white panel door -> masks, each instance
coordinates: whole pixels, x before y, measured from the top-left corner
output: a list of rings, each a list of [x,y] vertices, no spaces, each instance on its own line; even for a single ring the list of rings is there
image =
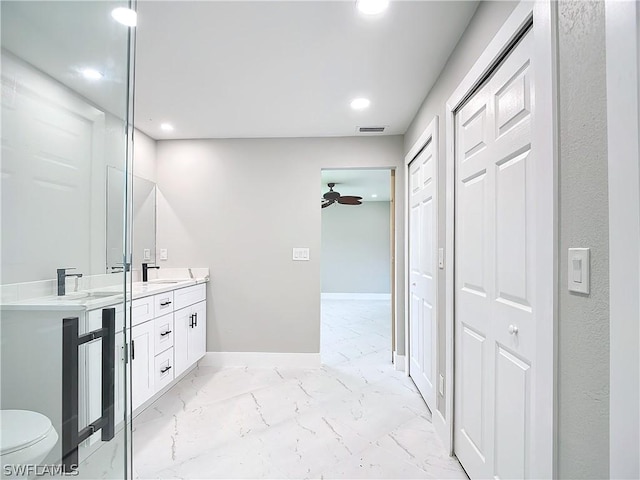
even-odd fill
[[[409,222],[409,274],[410,278],[409,333],[410,340],[409,351],[410,358],[409,373],[432,412],[436,406],[435,376],[436,372],[436,342],[437,338],[435,302],[435,275],[437,235],[435,223],[436,207],[435,208],[436,184],[435,178],[436,168],[432,142],[430,142],[409,165],[409,203],[410,207]]]
[[[536,313],[533,292],[535,281],[535,210],[536,188],[533,158],[531,153],[532,79],[531,57],[533,36],[530,30],[489,79],[456,114],[455,283],[455,365],[454,450],[471,478],[526,478],[530,476],[532,370],[535,364]]]

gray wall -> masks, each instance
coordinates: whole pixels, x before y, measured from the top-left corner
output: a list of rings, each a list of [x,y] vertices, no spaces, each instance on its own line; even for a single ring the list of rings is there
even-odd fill
[[[370,202],[357,206],[333,205],[322,210],[322,243],[321,247],[322,259],[322,280],[321,289],[323,293],[390,293],[390,202]]]
[[[402,136],[322,138],[198,140],[161,141],[157,143],[158,162],[158,248],[167,248],[169,260],[159,265],[206,267],[211,268],[211,281],[208,285],[207,351],[319,353],[321,268],[320,261],[321,230],[320,185],[322,168],[397,167],[402,166]],[[310,262],[292,262],[292,247],[310,247]],[[397,258],[403,258],[403,226],[399,225]],[[398,199],[404,198],[402,169],[398,168]],[[404,345],[404,324],[398,323],[399,348]],[[403,201],[397,201],[396,208],[398,218],[402,218]],[[405,292],[399,287],[398,293],[401,299]],[[400,267],[398,279],[404,275]]]
[[[444,119],[446,102],[498,31],[513,10],[517,2],[497,1],[499,2],[481,2],[465,33],[452,54],[436,83],[422,104],[404,137],[404,149],[405,155],[437,114],[440,118],[439,133],[438,171],[439,219],[439,246],[445,248],[445,174],[446,170],[445,153],[446,144]],[[438,334],[439,352],[437,366],[438,373],[446,377],[445,370],[446,347],[444,314],[445,310],[445,279],[444,270],[438,270]],[[437,409],[445,415],[445,396],[437,395]]]
[[[558,387],[559,401],[558,422],[559,432],[559,474],[561,478],[609,478],[609,333],[608,216],[608,188],[604,2],[564,1],[558,3],[560,156],[559,337]],[[591,294],[587,296],[567,292],[567,251],[569,247],[591,247]]]

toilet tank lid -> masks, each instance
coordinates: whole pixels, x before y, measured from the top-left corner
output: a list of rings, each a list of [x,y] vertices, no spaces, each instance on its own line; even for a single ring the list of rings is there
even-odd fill
[[[51,421],[45,416],[37,412],[21,410],[0,410],[0,455],[6,454],[29,447],[46,437],[52,429]]]

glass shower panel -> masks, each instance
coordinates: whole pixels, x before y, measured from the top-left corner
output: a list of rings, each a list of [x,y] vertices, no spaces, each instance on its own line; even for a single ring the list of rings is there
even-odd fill
[[[131,100],[134,28],[118,23],[111,13],[117,8],[133,8],[130,1],[4,1],[0,2],[1,35],[0,282],[0,456],[3,477],[27,478],[71,473],[80,478],[128,478],[131,473],[129,378],[127,367],[127,345],[131,283],[129,269],[131,169]],[[113,218],[119,216],[122,228],[117,264],[106,270],[107,168],[116,168],[128,174],[122,175],[120,211],[108,213]]]

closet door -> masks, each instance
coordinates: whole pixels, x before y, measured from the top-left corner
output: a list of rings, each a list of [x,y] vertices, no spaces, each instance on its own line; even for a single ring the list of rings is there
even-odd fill
[[[537,233],[535,224],[536,176],[534,171],[535,159],[531,152],[531,119],[533,111],[531,58],[533,34],[529,31],[487,81],[456,114],[455,307],[455,379],[454,450],[471,478],[527,478],[530,473],[532,373],[535,363],[536,332],[535,299],[533,295],[535,280],[535,245]]]

